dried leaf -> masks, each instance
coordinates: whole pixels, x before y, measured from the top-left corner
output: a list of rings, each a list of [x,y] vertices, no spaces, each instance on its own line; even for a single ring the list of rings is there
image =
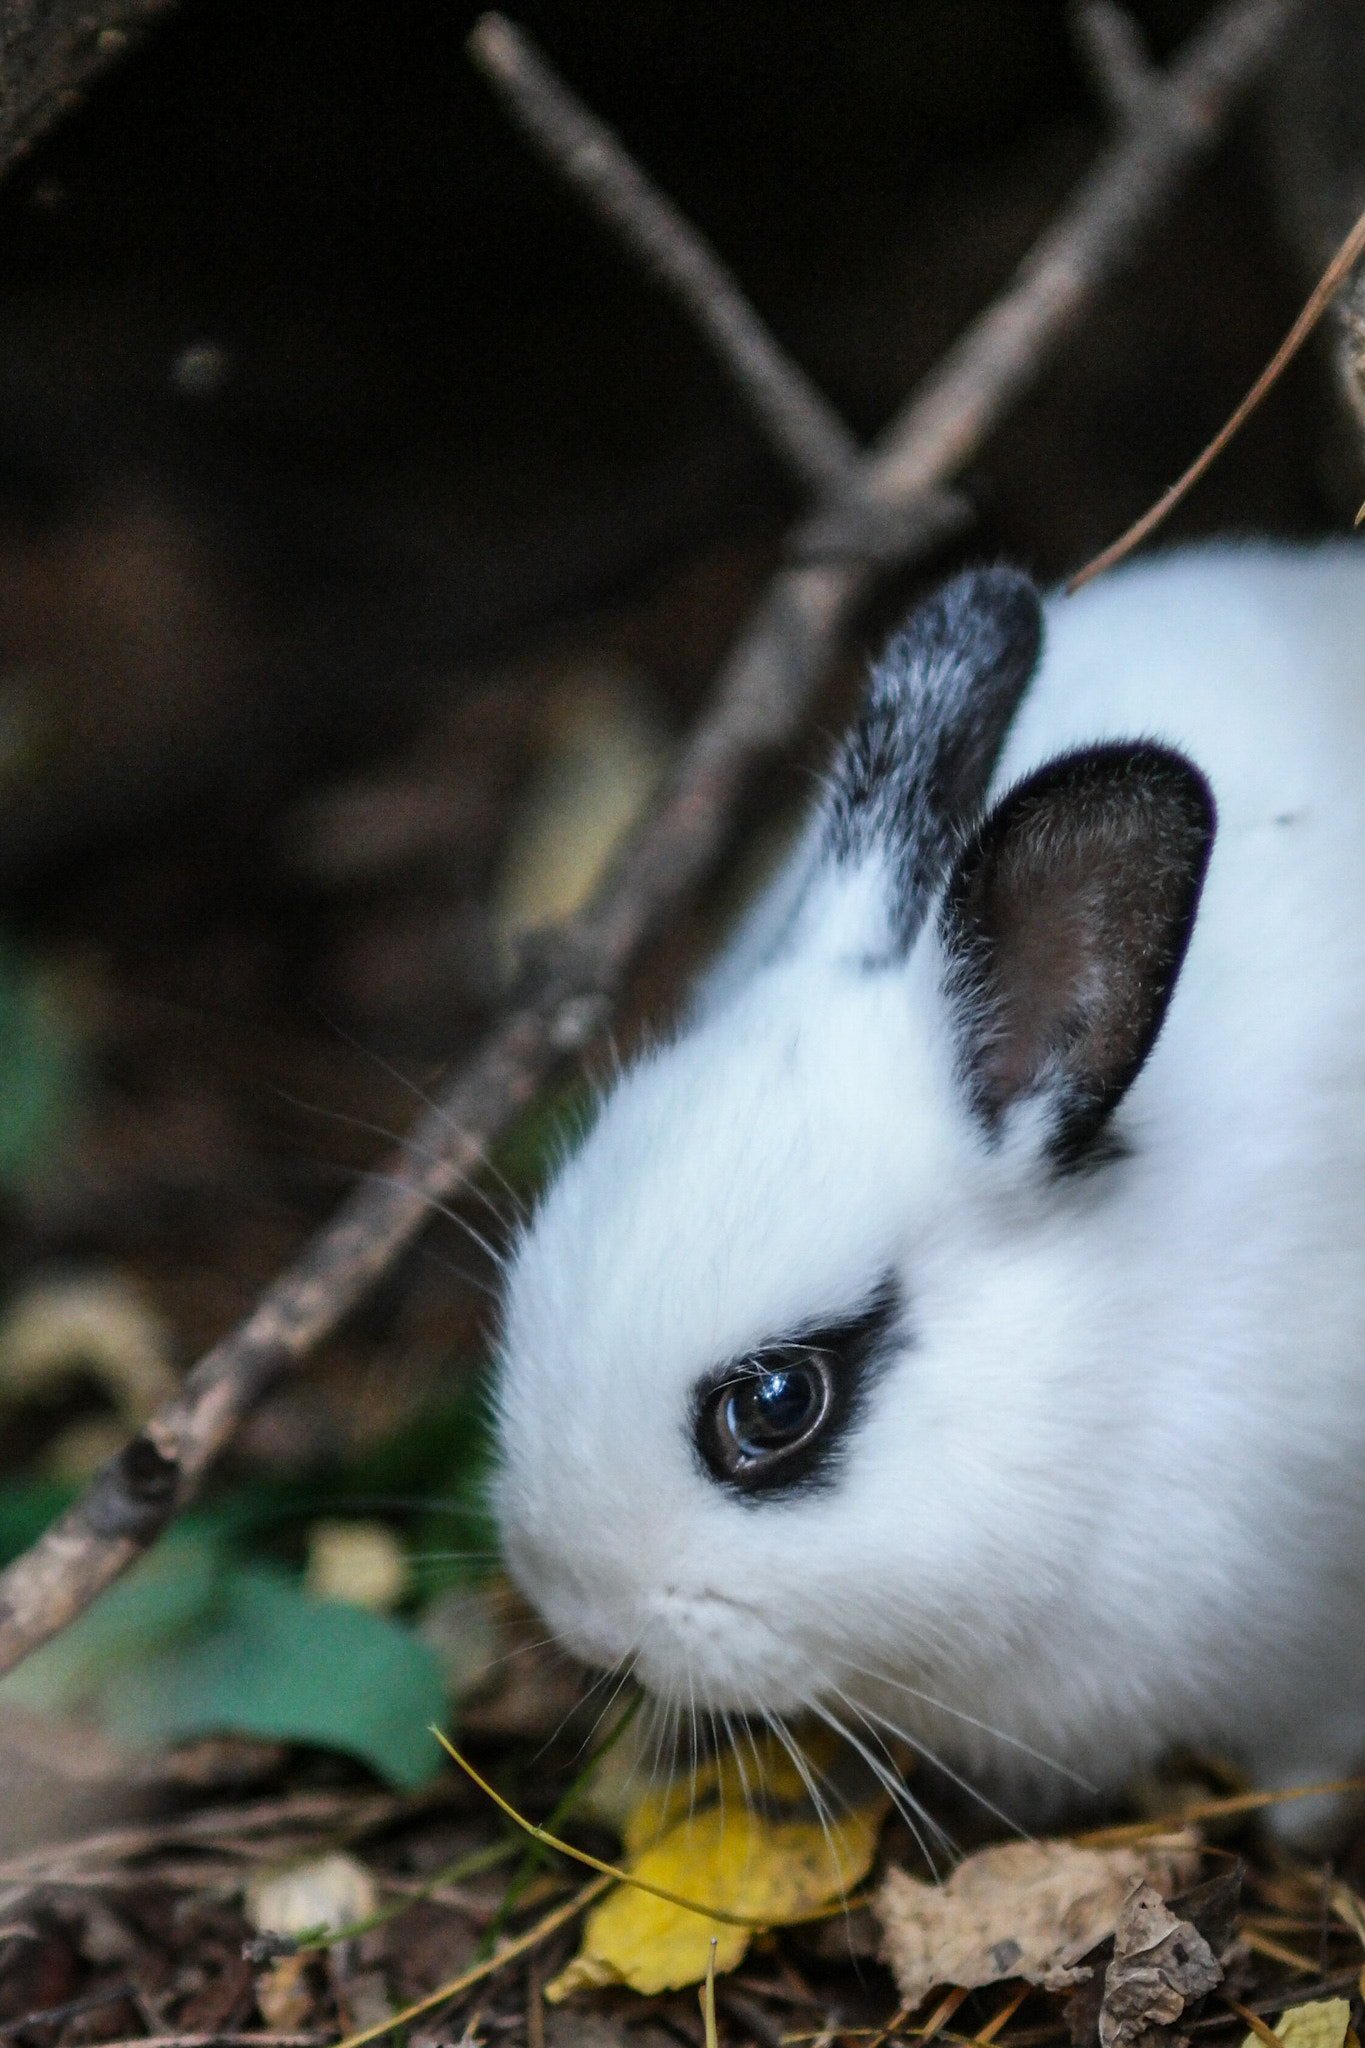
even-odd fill
[[[309,1958],[305,1953],[281,1958],[267,1968],[256,1981],[256,2001],[268,2026],[279,2031],[289,2032],[304,2027],[312,2017],[314,1998],[308,1975]]]
[[[1138,1886],[1125,1901],[1116,1923],[1114,1954],[1106,1972],[1104,1996],[1099,2019],[1099,2037],[1103,2048],[1161,2048],[1161,2030],[1174,2026],[1190,2004],[1203,1997],[1222,1980],[1223,1971],[1207,1942],[1194,1926],[1168,1910],[1157,1891],[1147,1884]]]
[[[1115,1848],[1083,1848],[1061,1841],[1019,1842],[991,1848],[965,1859],[942,1886],[923,1883],[894,1868],[888,1873],[875,1903],[884,1930],[884,1954],[893,1969],[904,2004],[913,2009],[939,1983],[975,1988],[1009,1978],[1020,1978],[1056,1991],[1083,1981],[1089,1974],[1079,1960],[1114,1931],[1122,1904],[1138,1883],[1168,1891],[1189,1879],[1197,1865],[1194,1837],[1183,1834]]]
[[[1346,2048],[1350,2018],[1350,2004],[1346,1999],[1336,1998],[1306,2002],[1283,2012],[1273,2031],[1285,2048]],[[1256,2037],[1249,2032],[1244,2038],[1243,2048],[1260,2048]]]

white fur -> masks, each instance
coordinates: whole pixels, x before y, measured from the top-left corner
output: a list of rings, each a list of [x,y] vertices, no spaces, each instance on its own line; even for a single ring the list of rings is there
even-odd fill
[[[788,947],[765,964],[760,936],[795,893],[780,880],[691,1024],[619,1081],[583,1146],[551,1187],[512,1264],[503,1347],[499,1508],[512,1570],[564,1642],[594,1662],[629,1660],[649,1687],[683,1704],[787,1713],[818,1697],[854,1728],[858,1709],[1037,1811],[1067,1789],[1034,1751],[1109,1789],[1178,1743],[1223,1753],[1268,1785],[1347,1773],[1365,1753],[1365,548],[1207,547],[1136,565],[1048,607],[1046,653],[1014,725],[995,788],[1068,748],[1106,738],[1155,738],[1186,751],[1211,780],[1219,832],[1192,941],[1160,1038],[1115,1118],[1132,1151],[1096,1172],[1048,1181],[1025,1129],[992,1152],[956,1086],[933,919],[903,966],[868,974],[858,964],[886,924],[878,865],[818,878]],[[740,1498],[707,1477],[691,1444],[690,1401],[700,1376],[776,1335],[856,1310],[892,1268],[908,1302],[905,1347],[874,1385],[835,1484],[794,1498]]]

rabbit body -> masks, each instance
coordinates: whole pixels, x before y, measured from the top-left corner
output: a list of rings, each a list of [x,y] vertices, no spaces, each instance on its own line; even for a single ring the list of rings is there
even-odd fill
[[[1047,608],[1043,659],[1008,722],[1031,657],[1017,597],[990,571],[910,629],[791,864],[758,905],[681,1030],[621,1076],[541,1204],[511,1261],[502,1346],[498,1504],[511,1569],[566,1645],[594,1663],[625,1667],[676,1707],[783,1717],[816,1711],[872,1751],[897,1734],[1029,1820],[1071,1803],[1077,1778],[1108,1792],[1176,1746],[1221,1754],[1265,1787],[1345,1776],[1365,1758],[1365,548],[1253,545],[1196,548],[1133,566]],[[1001,729],[961,772],[914,756],[898,676],[942,676],[954,634],[983,642],[964,666],[997,678]],[[964,791],[928,831],[905,816],[956,776]],[[1211,854],[1197,775],[1218,806]]]

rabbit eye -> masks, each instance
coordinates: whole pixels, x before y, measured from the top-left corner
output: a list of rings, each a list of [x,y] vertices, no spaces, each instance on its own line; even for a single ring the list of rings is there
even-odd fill
[[[890,1277],[877,1288],[864,1310],[844,1320],[808,1329],[747,1354],[701,1382],[695,1389],[691,1420],[694,1446],[711,1478],[742,1494],[777,1494],[829,1483],[838,1469],[840,1440],[860,1411],[867,1388],[885,1360],[893,1330],[905,1341],[900,1293]]]
[[[752,1480],[792,1454],[806,1447],[823,1427],[833,1405],[833,1377],[830,1361],[823,1354],[802,1352],[799,1356],[775,1357],[771,1354],[750,1361],[712,1393],[703,1415],[703,1451],[717,1476],[740,1481]]]

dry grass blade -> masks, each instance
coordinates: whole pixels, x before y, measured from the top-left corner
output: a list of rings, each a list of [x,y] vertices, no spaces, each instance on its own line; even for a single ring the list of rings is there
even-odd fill
[[[1305,1798],[1365,1792],[1365,1778],[1360,1776],[1262,1792],[1232,1795],[1195,1804],[1178,1814],[1155,1820],[1127,1824],[1078,1834],[1069,1838],[1076,1846],[1102,1848],[1140,1841],[1172,1832],[1206,1820],[1234,1817]]]
[[[715,1969],[717,1941],[713,1935],[710,1942],[706,1976],[699,1990],[699,2001],[703,2020],[704,2036],[704,2048],[718,2048],[716,2013]]]
[[[921,2044],[927,2044],[944,2030],[961,2005],[970,1994],[967,1987],[954,1987],[945,1996],[933,2012],[921,2031],[916,2029]]]
[[[1262,2044],[1262,2048],[1284,2048],[1280,2038],[1266,2022],[1250,2009],[1229,1998],[1224,2001],[1229,2007],[1244,2023]]]
[[[1332,1911],[1356,1937],[1365,1948],[1365,1904],[1350,1887],[1339,1882],[1330,1886],[1329,1903]]]
[[[1070,595],[1126,557],[1159,526],[1203,476],[1246,421],[1262,402],[1322,318],[1365,248],[1365,212],[1361,214],[1338,249],[1276,353],[1231,416],[1186,471],[1138,521],[1069,580],[1065,588]],[[1356,523],[1365,515],[1363,506]]]
[[[526,1819],[484,1779],[438,1729],[431,1730],[452,1759],[499,1809],[532,1839],[614,1881],[709,1920],[742,1928],[757,1929],[766,1924],[681,1895],[644,1881],[624,1870],[575,1847]]]
[[[1007,1998],[1004,2004],[972,2039],[975,2048],[988,2048],[1014,2016],[1030,1993],[1033,1987],[1023,1983]]]
[[[1320,1966],[1316,1960],[1305,1957],[1286,1945],[1252,1927],[1244,1925],[1241,1930],[1241,1938],[1250,1949],[1310,1977],[1319,1976]]]
[[[506,1942],[495,1954],[478,1963],[423,1998],[394,2013],[378,2024],[343,2038],[335,2048],[364,2048],[364,2044],[376,2040],[438,2006],[444,2005],[530,1951],[587,1908],[606,1890],[611,1879],[600,1876],[519,1936]]]

